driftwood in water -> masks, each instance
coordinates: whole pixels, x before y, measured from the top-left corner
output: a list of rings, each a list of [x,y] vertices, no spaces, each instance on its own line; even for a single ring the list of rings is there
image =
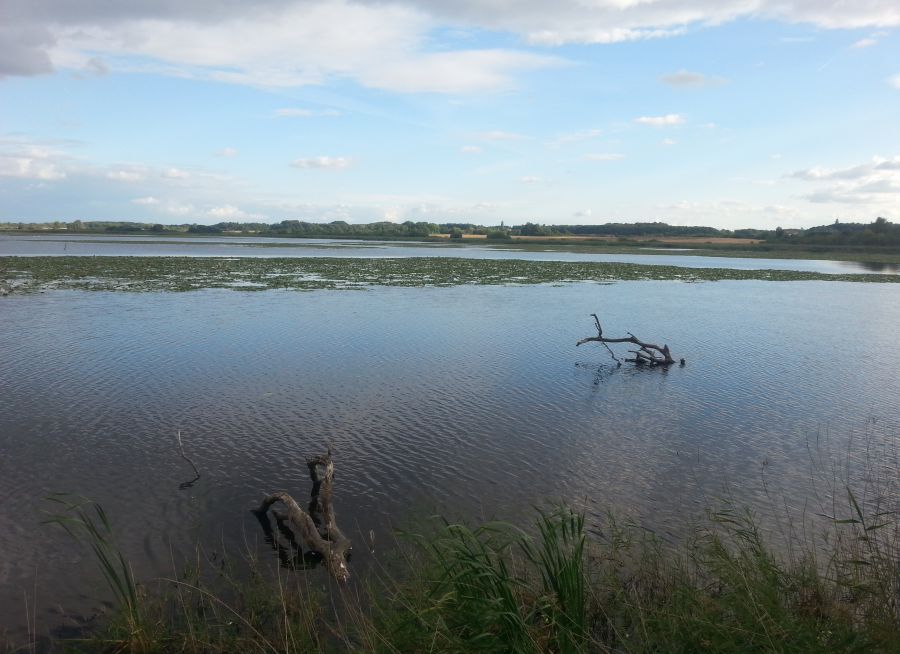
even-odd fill
[[[346,562],[352,548],[350,540],[341,532],[337,525],[332,500],[334,468],[330,453],[307,460],[310,476],[314,482],[307,514],[287,492],[281,491],[275,492],[265,497],[257,513],[263,517],[269,510],[281,522],[287,525],[295,536],[295,541],[321,556],[327,569],[339,581],[345,581],[350,577]],[[274,508],[273,505],[280,502],[285,509]]]
[[[629,332],[628,338],[610,338],[603,336],[603,331],[597,314],[591,314],[594,318],[596,327],[598,332],[597,336],[589,337],[579,340],[576,344],[576,347],[588,342],[598,342],[604,345],[620,366],[621,362],[609,347],[608,343],[630,343],[637,345],[639,349],[628,351],[634,354],[634,358],[624,360],[639,365],[643,364],[668,366],[676,362],[671,355],[668,345],[660,346],[642,341]],[[685,363],[682,358],[681,363]]]
[[[183,482],[179,485],[179,489],[183,490],[191,487],[200,479],[201,475],[199,470],[193,461],[185,454],[181,436],[181,432],[179,429],[176,434],[180,454],[182,458],[189,462],[193,469],[195,474],[194,478],[188,481]]]

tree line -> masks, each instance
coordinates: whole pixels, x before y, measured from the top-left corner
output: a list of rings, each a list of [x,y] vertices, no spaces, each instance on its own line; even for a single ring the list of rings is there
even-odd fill
[[[517,236],[543,237],[566,236],[607,236],[621,239],[657,237],[732,237],[764,240],[773,244],[782,243],[823,246],[900,246],[900,226],[880,217],[871,223],[840,222],[804,229],[721,229],[705,226],[678,226],[660,222],[610,223],[595,225],[549,225],[530,222],[512,226],[487,226],[464,222],[440,223],[407,221],[400,223],[382,221],[365,224],[353,224],[343,221],[319,223],[296,220],[285,220],[274,223],[250,222],[221,222],[211,225],[188,223],[173,225],[124,221],[58,221],[37,223],[15,222],[0,223],[0,230],[90,233],[169,235],[188,234],[391,239],[400,238],[422,238],[442,234],[457,238],[467,235],[483,235],[489,238],[506,239]]]

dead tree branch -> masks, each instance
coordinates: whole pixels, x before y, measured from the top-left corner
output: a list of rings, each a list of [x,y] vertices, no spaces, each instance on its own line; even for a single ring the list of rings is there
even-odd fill
[[[182,489],[189,488],[200,479],[201,475],[197,467],[191,459],[185,454],[181,436],[181,432],[179,429],[176,433],[180,454],[186,461],[188,461],[194,470],[195,476],[192,480],[180,483],[179,488]]]
[[[598,332],[597,336],[587,337],[578,341],[576,347],[588,342],[599,342],[605,346],[617,363],[622,364],[609,347],[608,343],[630,343],[636,345],[640,349],[628,351],[634,354],[634,358],[624,360],[635,364],[662,365],[667,366],[676,362],[671,355],[668,345],[661,346],[643,342],[630,332],[628,337],[618,338],[612,338],[604,337],[598,315],[594,313],[595,326]]]
[[[313,486],[308,509],[309,513],[305,512],[287,492],[281,491],[275,492],[265,497],[257,513],[264,516],[270,509],[275,518],[288,526],[294,535],[297,543],[320,555],[326,567],[335,579],[342,582],[346,581],[350,575],[345,561],[353,548],[351,542],[338,528],[332,500],[334,467],[330,453],[306,460]],[[279,501],[286,509],[272,508]]]

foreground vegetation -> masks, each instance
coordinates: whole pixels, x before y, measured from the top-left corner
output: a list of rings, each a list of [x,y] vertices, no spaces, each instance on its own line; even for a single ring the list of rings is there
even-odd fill
[[[74,290],[187,291],[208,288],[224,288],[238,290],[292,289],[297,290],[332,289],[356,289],[374,286],[449,286],[469,284],[526,284],[584,282],[607,283],[630,280],[676,280],[688,282],[728,280],[805,281],[839,281],[893,283],[900,282],[900,276],[869,274],[825,274],[799,271],[696,268],[617,263],[571,262],[450,258],[210,258],[188,257],[0,257],[0,283],[15,293],[60,289]]]
[[[683,547],[668,547],[642,530],[608,519],[596,538],[587,536],[584,516],[564,507],[538,513],[535,527],[526,531],[506,523],[489,523],[476,527],[442,521],[422,533],[408,533],[391,570],[375,568],[365,584],[327,587],[310,582],[309,571],[280,569],[271,575],[255,559],[227,562],[199,558],[179,575],[144,586],[135,582],[129,564],[116,550],[111,525],[98,505],[55,497],[65,507],[53,520],[91,546],[116,607],[86,628],[81,637],[43,644],[70,651],[185,652],[599,652],[900,652],[900,535],[896,511],[859,500],[847,489],[845,516],[829,516],[829,526],[821,540],[796,540],[775,550],[764,538],[753,516],[729,503],[712,512]],[[282,554],[284,566],[291,569],[303,559]]]

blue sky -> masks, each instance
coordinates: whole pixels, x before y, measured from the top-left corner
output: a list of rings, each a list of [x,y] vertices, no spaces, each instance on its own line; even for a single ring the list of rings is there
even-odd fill
[[[120,219],[167,223],[297,219],[315,221],[541,222],[550,224],[656,220],[723,227],[802,227],[834,221],[900,219],[900,5],[894,0],[793,0],[612,0],[540,2],[536,0],[352,2],[348,0],[224,0],[107,2],[103,0],[5,0],[0,29],[0,221]]]

